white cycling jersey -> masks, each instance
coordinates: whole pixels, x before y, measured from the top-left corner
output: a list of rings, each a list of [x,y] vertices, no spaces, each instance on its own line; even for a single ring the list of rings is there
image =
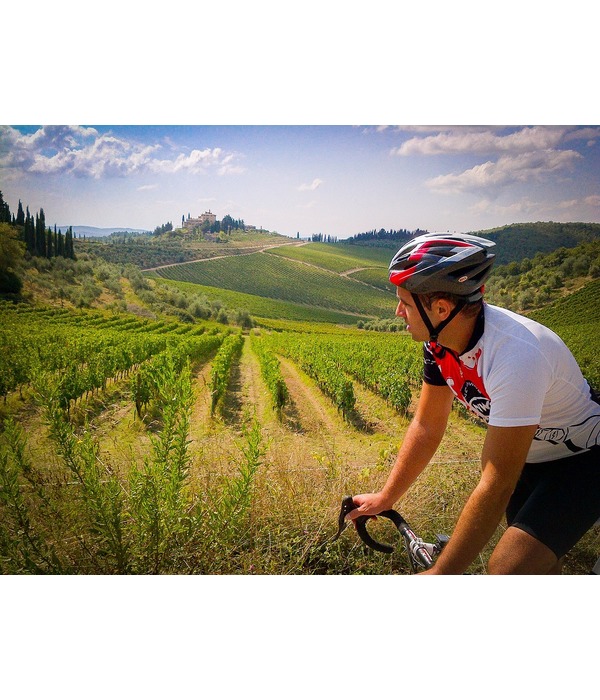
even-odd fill
[[[460,357],[437,343],[425,343],[425,381],[432,384],[448,384],[457,398],[470,410],[490,425],[504,427],[539,425],[527,458],[527,462],[543,462],[563,458],[600,445],[600,405],[592,399],[590,388],[570,351],[557,334],[537,322],[507,310],[486,303],[468,348]]]

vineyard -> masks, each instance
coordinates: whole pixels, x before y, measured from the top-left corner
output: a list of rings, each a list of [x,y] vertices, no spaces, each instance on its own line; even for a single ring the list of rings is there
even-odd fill
[[[0,570],[5,573],[371,573],[404,571],[402,558],[377,559],[367,556],[352,535],[329,546],[341,494],[367,488],[384,479],[408,419],[418,369],[418,350],[399,335],[347,333],[272,333],[256,330],[244,335],[227,326],[158,322],[99,312],[8,306],[2,306],[0,373],[2,377],[0,475]],[[482,430],[455,417],[472,448],[457,444],[447,447],[445,458],[466,465],[468,481],[477,477],[476,445]],[[402,379],[391,393],[388,374],[394,369]],[[452,518],[445,504],[442,517]]]
[[[270,254],[284,257],[317,266],[331,271],[340,273],[360,267],[378,268],[386,271],[389,264],[390,254],[390,248],[370,248],[360,247],[339,243],[334,246],[321,243],[312,243],[307,245],[295,246],[283,246],[271,249]]]
[[[261,253],[233,258],[224,258],[164,267],[147,274],[172,280],[232,291],[264,298],[304,305],[317,311],[325,309],[363,317],[389,315],[393,302],[393,293],[391,289],[386,291],[363,284],[349,277],[345,277],[324,267],[283,257],[285,251],[279,255]]]
[[[405,335],[330,329],[326,332],[291,330],[279,332],[257,329],[245,333],[217,322],[190,324],[137,318],[131,315],[4,304],[0,310],[1,435],[0,440],[0,572],[5,573],[212,573],[270,574],[409,573],[401,549],[389,558],[366,552],[352,531],[331,544],[341,495],[376,489],[385,480],[413,409],[422,369],[421,349]],[[452,427],[432,463],[403,503],[404,514],[426,534],[451,530],[464,500],[477,481],[484,427],[453,412]],[[582,542],[570,565],[572,573],[582,573],[595,555],[597,534]],[[379,540],[394,537],[378,520]],[[483,572],[486,552],[471,571]]]
[[[0,303],[0,573],[386,574],[410,571],[400,548],[390,558],[366,551],[352,530],[332,543],[341,496],[376,489],[383,485],[414,409],[422,374],[421,348],[392,325],[395,300],[384,274],[390,250],[339,244],[288,244],[272,247],[261,240],[250,250],[205,251],[213,258],[161,268],[143,277],[138,269],[125,278],[106,263],[96,269],[85,259],[77,264],[98,287],[96,299],[107,298],[104,308],[76,308],[77,294],[49,295],[48,302]],[[451,533],[465,499],[479,479],[479,454],[486,429],[457,408],[439,451],[401,505],[404,514],[426,538],[440,531]],[[594,342],[600,329],[597,313],[600,290],[593,261],[577,250],[552,253],[554,277],[531,298],[554,298],[531,315],[559,333],[570,347],[592,385],[600,390],[600,368]],[[489,293],[517,301],[543,272],[543,259],[499,270]],[[567,559],[567,573],[586,573],[597,557],[598,533],[592,530]],[[30,275],[40,296],[48,286],[60,291],[71,268],[49,273],[35,264]],[[481,574],[499,532],[469,571]],[[395,536],[379,520],[371,526],[377,539],[390,541]]]

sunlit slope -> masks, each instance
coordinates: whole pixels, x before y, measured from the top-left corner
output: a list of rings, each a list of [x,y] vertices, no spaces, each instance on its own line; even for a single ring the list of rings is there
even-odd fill
[[[558,331],[567,326],[580,326],[581,324],[594,323],[600,327],[600,317],[598,313],[600,306],[600,279],[596,279],[570,295],[565,296],[541,309],[531,313],[530,316]]]
[[[393,255],[393,251],[388,248],[364,247],[346,244],[309,243],[301,246],[282,246],[268,251],[272,254],[312,264],[334,272],[343,273],[359,268],[377,268],[385,272]]]
[[[160,283],[176,287],[187,293],[197,294],[205,297],[212,301],[220,301],[228,309],[238,309],[248,311],[256,322],[265,319],[281,321],[306,322],[324,324],[332,324],[355,325],[359,319],[367,320],[372,317],[368,314],[347,313],[321,307],[305,305],[298,303],[267,298],[249,294],[163,278],[156,280]],[[393,315],[396,306],[392,300],[389,310],[389,315]]]
[[[600,392],[600,357],[598,351],[598,346],[600,335],[600,317],[598,313],[600,306],[600,279],[596,279],[575,292],[553,303],[542,309],[530,314],[532,318],[546,325],[560,335],[575,356],[584,374],[596,390]]]
[[[276,255],[321,267],[376,287],[385,291],[394,291],[388,279],[388,265],[396,249],[387,247],[368,247],[346,244],[339,244],[310,243],[302,246],[287,246],[274,249],[268,252]]]
[[[346,313],[378,317],[393,315],[394,308],[394,292],[376,288],[317,264],[297,261],[269,253],[256,253],[251,255],[230,257],[171,266],[153,271],[152,275],[174,280],[243,293],[264,298]],[[361,258],[354,258],[349,264],[340,265],[346,271],[361,267]],[[334,263],[331,255],[328,260],[330,268]]]

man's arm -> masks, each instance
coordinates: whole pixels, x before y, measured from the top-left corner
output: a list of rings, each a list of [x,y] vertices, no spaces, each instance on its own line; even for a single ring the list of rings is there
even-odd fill
[[[502,518],[526,460],[537,426],[509,427],[502,427],[489,426],[487,432],[482,452],[482,476],[466,503],[450,539],[433,568],[424,573],[439,574],[460,574],[464,572],[490,540]]]
[[[409,426],[392,470],[382,491],[372,494],[361,494],[354,497],[354,502],[359,506],[348,515],[349,520],[363,515],[374,515],[392,507],[395,502],[402,496],[427,465],[437,449],[445,431],[453,400],[453,394],[447,386],[437,386],[424,383],[414,417]]]

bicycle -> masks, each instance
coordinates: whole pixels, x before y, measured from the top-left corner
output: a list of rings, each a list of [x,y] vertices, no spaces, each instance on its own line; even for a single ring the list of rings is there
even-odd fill
[[[366,527],[367,522],[374,517],[384,517],[392,521],[402,536],[409,559],[413,573],[417,573],[418,569],[428,569],[432,567],[435,560],[449,540],[447,535],[435,534],[436,543],[429,543],[424,541],[416,535],[405,519],[396,511],[391,509],[382,512],[375,516],[361,516],[354,521],[358,533],[362,541],[371,548],[382,553],[391,554],[394,550],[393,546],[376,541],[369,533]],[[342,500],[341,510],[338,519],[338,531],[332,541],[337,540],[349,523],[346,519],[347,514],[358,507],[353,501],[353,496],[345,496]],[[599,557],[589,574],[600,575],[600,559]],[[600,518],[595,526],[600,527]]]
[[[380,513],[375,517],[384,517],[392,521],[401,534],[413,573],[417,573],[418,569],[428,569],[432,567],[436,558],[450,539],[447,535],[436,534],[436,543],[429,543],[417,536],[408,523],[396,510],[390,509]],[[367,530],[366,524],[373,516],[359,516],[354,522],[358,533],[362,541],[371,548],[382,553],[391,554],[394,550],[393,546],[379,542],[373,538]],[[342,499],[341,509],[338,519],[338,531],[332,541],[336,540],[342,533],[350,522],[346,518],[347,514],[358,507],[353,501],[353,496],[347,496]]]

